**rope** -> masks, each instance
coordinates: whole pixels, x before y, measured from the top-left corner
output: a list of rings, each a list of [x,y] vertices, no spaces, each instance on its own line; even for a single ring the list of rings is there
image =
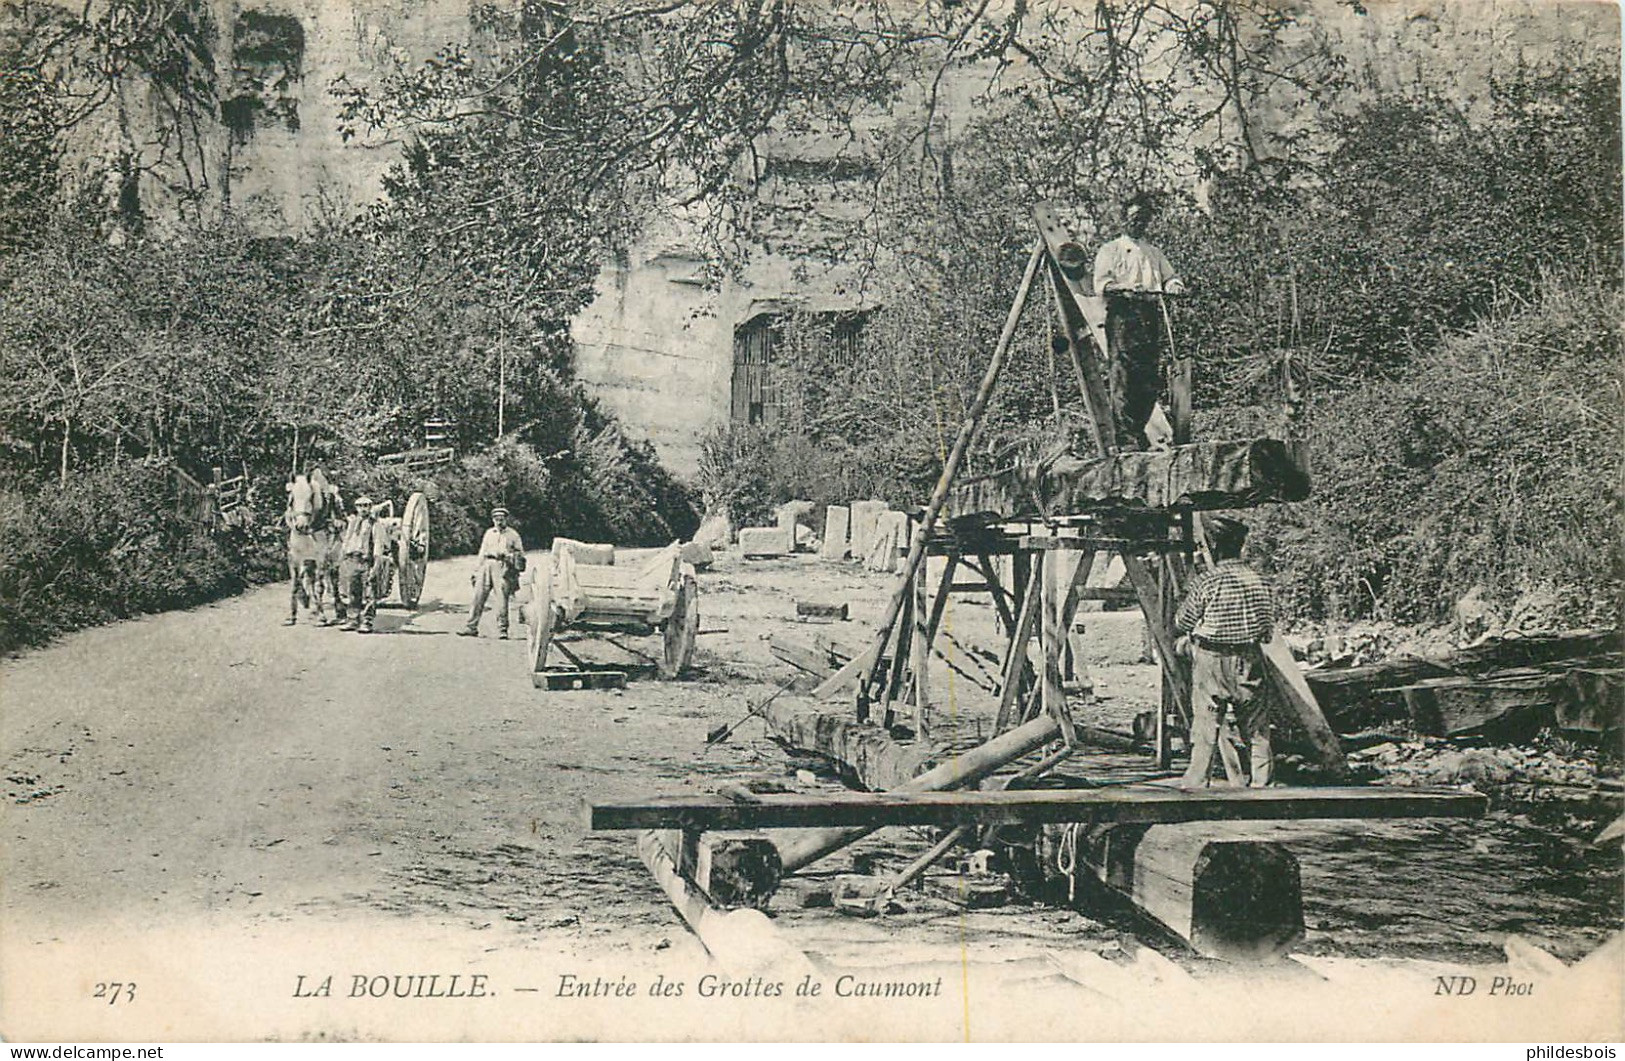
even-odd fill
[[[1084,823],[1074,822],[1067,825],[1061,834],[1056,857],[1057,869],[1067,877],[1068,903],[1075,901],[1077,854],[1076,856],[1078,835]]]

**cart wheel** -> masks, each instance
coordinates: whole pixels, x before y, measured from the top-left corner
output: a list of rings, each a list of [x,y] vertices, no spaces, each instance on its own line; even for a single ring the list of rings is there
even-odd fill
[[[527,574],[530,584],[530,597],[527,614],[527,631],[530,673],[535,676],[544,670],[554,622],[554,613],[551,594],[552,575],[549,565],[539,563],[529,568]]]
[[[430,545],[430,519],[429,504],[423,493],[413,493],[408,500],[397,531],[396,560],[401,601],[407,607],[414,608],[418,605],[424,585]]]
[[[692,660],[700,619],[697,580],[691,575],[685,575],[682,579],[671,616],[667,619],[662,631],[663,651],[659,666],[660,677],[668,680],[677,678]]]

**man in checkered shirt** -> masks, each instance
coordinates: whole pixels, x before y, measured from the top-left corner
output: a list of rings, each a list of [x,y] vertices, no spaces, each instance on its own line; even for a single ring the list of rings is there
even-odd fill
[[[1175,622],[1192,654],[1192,711],[1190,763],[1180,783],[1184,787],[1207,786],[1220,729],[1227,707],[1234,710],[1239,729],[1250,748],[1250,782],[1253,787],[1265,787],[1271,782],[1273,763],[1267,700],[1262,696],[1263,662],[1260,645],[1272,637],[1275,614],[1273,594],[1266,580],[1239,559],[1248,528],[1237,520],[1219,517],[1207,522],[1207,536],[1215,567],[1197,577],[1176,613]]]

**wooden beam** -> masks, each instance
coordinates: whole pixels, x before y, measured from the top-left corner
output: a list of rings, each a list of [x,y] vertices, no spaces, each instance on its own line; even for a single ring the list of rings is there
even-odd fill
[[[1040,465],[1019,464],[1002,472],[969,480],[955,490],[949,510],[955,514],[994,512],[1010,517],[1078,514],[1139,506],[1159,511],[1174,508],[1201,510],[1246,508],[1264,503],[1304,500],[1309,494],[1309,480],[1286,443],[1273,439],[1195,442],[1160,451],[1124,451],[1104,457],[1065,457]]]
[[[1077,894],[1085,876],[1125,900],[1187,942],[1200,955],[1231,961],[1262,962],[1282,957],[1305,935],[1299,863],[1281,844],[1253,839],[1214,838],[1211,825],[1178,825],[1116,825],[1089,829],[1074,841],[1077,855],[1072,864],[1072,891]],[[1054,848],[1062,830],[1078,827],[1046,826],[1046,838]]]
[[[1041,602],[1039,579],[1041,567],[1033,567],[1030,572],[1006,653],[1000,684],[1000,699],[994,725],[995,733],[1002,732],[1010,725],[1013,712],[1028,664],[1026,650],[1031,634],[1033,620]]]
[[[943,791],[926,787],[933,783],[971,784],[1012,760],[988,749],[1017,735],[1046,737],[1023,755],[1058,735],[1053,721],[1042,718],[913,780],[911,790],[880,793],[843,793],[820,796],[766,794],[757,803],[739,803],[720,796],[678,796],[591,803],[589,820],[592,830],[685,829],[700,832],[722,829],[918,826],[998,825],[1085,821],[1152,824],[1196,821],[1462,817],[1483,815],[1487,797],[1446,788],[1356,787],[1296,788],[1224,788],[1185,790],[1153,785],[1082,789],[997,791]],[[982,751],[976,767],[965,763]]]
[[[781,698],[768,705],[761,714],[773,738],[793,748],[825,756],[841,767],[844,774],[868,788],[898,788],[933,766],[936,761],[930,748],[920,744],[896,742],[885,729],[870,723],[860,723],[848,712],[838,712],[800,701]]]
[[[668,853],[675,848],[678,852],[677,865],[683,875],[704,893],[711,903],[724,908],[751,907],[765,909],[778,887],[784,871],[778,851],[770,839],[760,833],[734,831],[697,834],[673,832],[661,839]]]
[[[1276,634],[1267,642],[1260,646],[1266,670],[1279,699],[1293,715],[1306,734],[1315,754],[1317,765],[1331,778],[1347,776],[1348,767],[1339,742],[1322,712],[1298,664],[1280,635]]]

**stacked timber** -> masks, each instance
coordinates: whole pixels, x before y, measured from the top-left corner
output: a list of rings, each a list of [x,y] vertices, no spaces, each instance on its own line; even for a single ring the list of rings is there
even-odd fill
[[[1241,508],[1264,503],[1300,501],[1309,496],[1309,478],[1292,446],[1278,439],[1191,443],[1160,451],[1127,451],[1101,458],[1062,457],[1049,462],[1021,463],[1007,470],[966,482],[955,489],[948,510],[955,515],[992,511],[1008,517],[1087,513],[1103,509],[1130,507],[1207,510]]]
[[[1436,658],[1405,657],[1359,667],[1309,671],[1304,674],[1336,730],[1350,732],[1408,721],[1423,735],[1523,738],[1543,726],[1596,734],[1620,730],[1625,704],[1620,695],[1625,658],[1618,631],[1580,630],[1560,634],[1492,640]]]

